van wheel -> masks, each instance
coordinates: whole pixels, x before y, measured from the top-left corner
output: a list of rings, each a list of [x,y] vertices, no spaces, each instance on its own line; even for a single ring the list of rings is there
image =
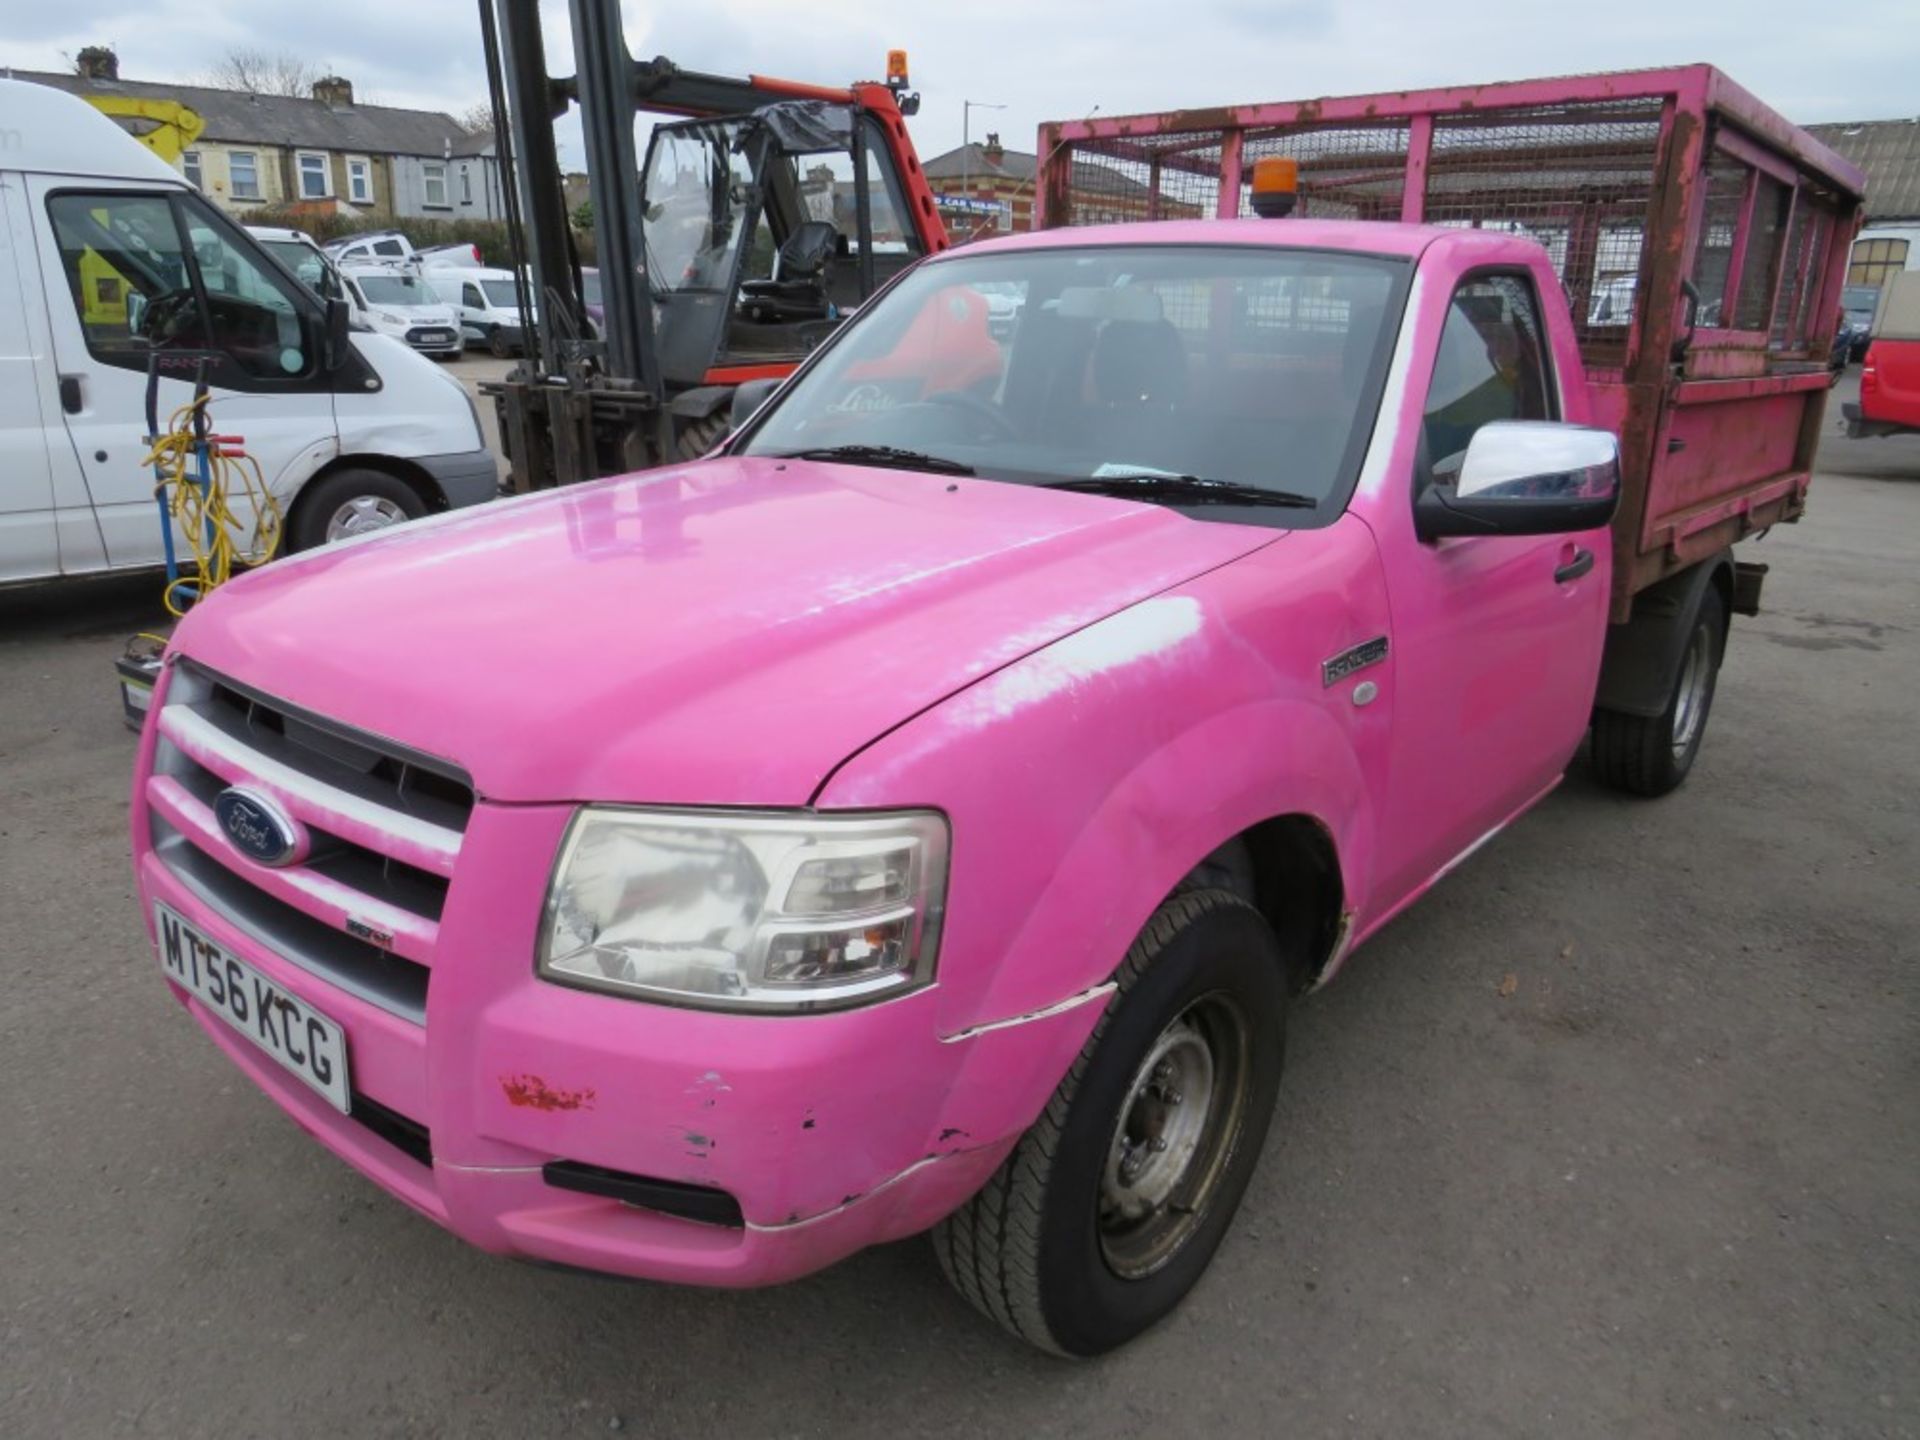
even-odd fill
[[[489,352],[493,357],[504,359],[511,358],[514,352],[511,342],[504,328],[496,326],[487,333],[487,344]]]
[[[1042,1349],[1069,1356],[1098,1355],[1136,1337],[1172,1310],[1196,1283],[1224,1236],[1254,1170],[1274,1108],[1283,1059],[1286,970],[1278,938],[1258,910],[1225,890],[1181,891],[1161,905],[1130,949],[1105,1013],[1041,1116],[978,1195],[935,1228],[932,1241],[944,1273],[964,1298],[1016,1336]]]
[[[367,533],[425,515],[427,506],[415,489],[393,476],[378,471],[352,468],[337,471],[307,486],[298,499],[288,532],[292,551],[300,551],[333,541]]]
[[[1697,608],[1667,705],[1660,715],[1650,717],[1597,708],[1592,718],[1591,761],[1596,775],[1606,786],[1649,799],[1670,793],[1684,781],[1698,753],[1705,732],[1723,655],[1726,626],[1725,605],[1717,589],[1708,585]]]

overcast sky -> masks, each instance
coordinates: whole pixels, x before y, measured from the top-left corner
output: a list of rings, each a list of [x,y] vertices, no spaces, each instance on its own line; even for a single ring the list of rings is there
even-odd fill
[[[1615,0],[1589,5],[1541,0],[964,0],[943,4],[873,0],[691,0],[681,5],[625,0],[626,37],[635,56],[667,55],[685,68],[837,83],[880,76],[888,47],[907,47],[924,106],[912,129],[926,156],[960,143],[963,100],[1004,104],[1005,110],[974,110],[972,136],[997,129],[1011,148],[1032,149],[1039,121],[1085,115],[1280,99],[1710,61],[1796,122],[1920,115],[1920,2],[1909,0]],[[79,6],[0,0],[0,64],[25,69],[64,68],[85,44],[113,44],[127,79],[192,81],[230,46],[292,52],[351,78],[363,100],[460,112],[485,96],[475,0],[91,0]],[[542,0],[553,69],[570,68],[565,0]]]

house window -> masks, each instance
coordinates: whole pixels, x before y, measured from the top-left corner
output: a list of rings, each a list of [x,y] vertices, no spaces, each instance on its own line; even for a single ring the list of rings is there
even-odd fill
[[[185,179],[196,189],[203,189],[201,156],[199,152],[188,150],[181,154],[181,168]]]
[[[430,208],[450,208],[447,169],[444,161],[426,161],[422,165],[423,183],[423,204]]]
[[[473,204],[471,168],[463,165],[460,171],[461,193],[461,202],[464,206]]]
[[[228,156],[231,194],[234,199],[261,199],[257,157],[255,152],[232,151]]]
[[[350,158],[346,160],[347,196],[350,202],[357,204],[371,204],[373,199],[371,165],[369,160],[364,158]]]
[[[327,157],[324,153],[312,152],[299,152],[296,156],[298,175],[299,194],[301,199],[324,199],[331,193]]]
[[[1864,237],[1856,241],[1850,257],[1848,284],[1884,286],[1891,275],[1905,270],[1911,243],[1905,239]]]

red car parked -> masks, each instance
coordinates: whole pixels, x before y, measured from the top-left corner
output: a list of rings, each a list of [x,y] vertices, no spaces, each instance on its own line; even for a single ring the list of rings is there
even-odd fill
[[[1871,340],[1862,371],[1859,402],[1843,406],[1850,437],[1871,437],[1920,431],[1920,271],[1894,275],[1877,330]]]

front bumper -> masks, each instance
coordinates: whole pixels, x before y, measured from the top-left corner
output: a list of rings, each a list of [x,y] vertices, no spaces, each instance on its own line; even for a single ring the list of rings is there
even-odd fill
[[[137,882],[150,932],[156,898],[345,1029],[355,1113],[344,1117],[183,991],[173,991],[217,1046],[308,1133],[375,1182],[448,1230],[490,1252],[641,1278],[725,1286],[772,1284],[813,1271],[864,1247],[924,1230],[981,1186],[1039,1112],[1097,1021],[1103,996],[952,1038],[938,1035],[933,989],[869,1008],[815,1016],[772,1018],[679,1010],[553,986],[535,979],[531,958],[548,868],[569,811],[564,807],[477,807],[448,897],[421,1016],[405,1016],[344,990],[265,945],[217,906],[169,850],[155,849],[153,822],[180,809],[164,778],[136,781],[133,820]],[[543,1168],[556,1161],[723,1192],[738,1203],[740,1224],[708,1224],[549,1183]],[[394,1116],[420,1131],[413,1148],[392,1139]],[[149,775],[156,725],[148,724],[139,776]],[[219,844],[176,831],[166,846]]]
[[[426,471],[440,490],[450,508],[460,508],[497,498],[501,489],[497,460],[490,450],[483,448],[475,451],[413,458],[412,462]]]

